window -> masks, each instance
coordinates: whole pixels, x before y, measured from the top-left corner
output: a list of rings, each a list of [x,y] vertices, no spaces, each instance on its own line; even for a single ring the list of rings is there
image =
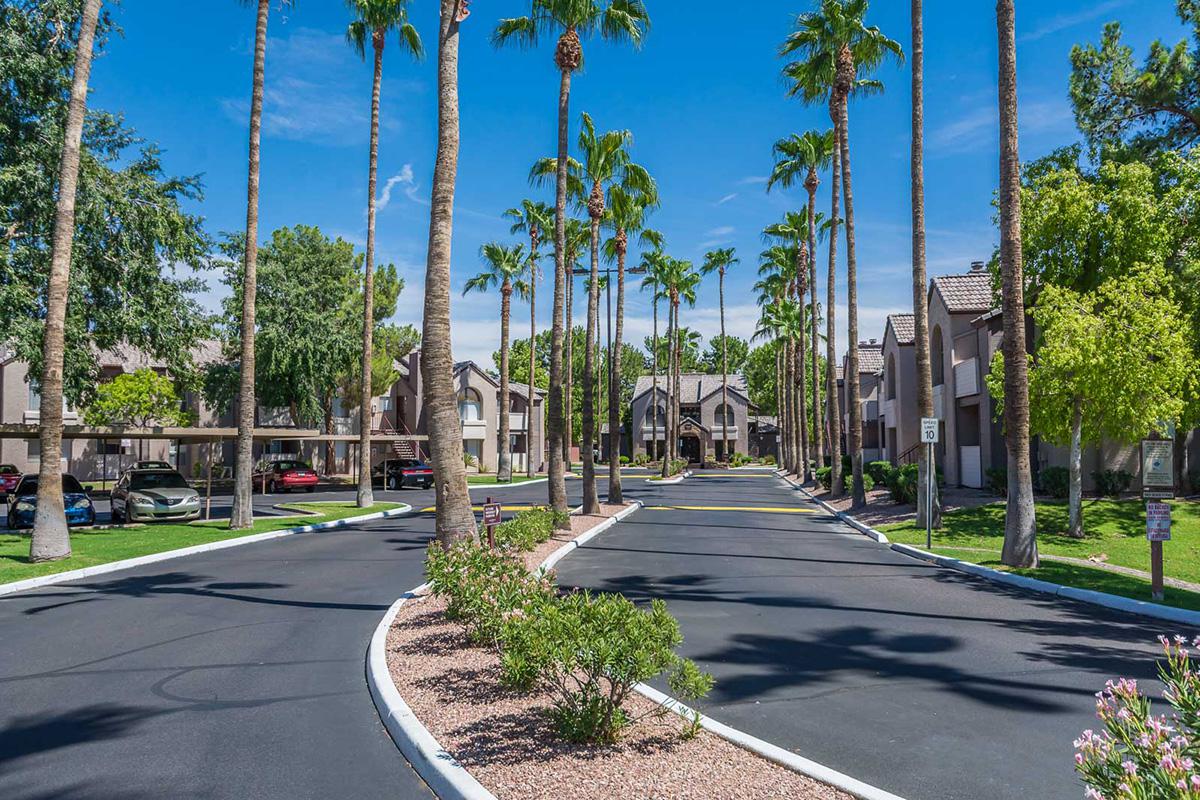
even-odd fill
[[[35,411],[40,410],[40,390],[31,383],[28,386],[28,410]]]
[[[724,419],[724,426],[733,427],[736,425],[736,419],[733,407],[722,404],[717,406],[714,413],[714,425],[718,427],[722,426]]]
[[[482,457],[482,442],[479,440],[464,440],[464,454],[470,456],[474,461],[476,466],[479,464]]]
[[[393,401],[391,396],[384,396],[379,399],[379,408],[381,412],[387,413],[392,411],[393,405]]]
[[[32,439],[27,441],[27,458],[32,459],[40,459],[41,451],[40,439]]]
[[[651,427],[665,428],[666,424],[666,414],[665,409],[661,404],[647,408],[645,419],[645,425]]]
[[[121,440],[103,440],[100,445],[99,450],[99,455],[107,455],[118,456],[123,454],[124,450]]]
[[[889,400],[894,400],[896,396],[895,360],[894,355],[889,355],[885,375],[887,398]]]
[[[944,347],[941,327],[936,325],[931,334],[931,343],[930,347],[931,355],[932,386],[939,386],[944,384]]]
[[[344,401],[341,397],[334,397],[332,404],[332,415],[336,418],[344,418],[349,416],[349,414]]]
[[[482,420],[482,402],[478,392],[469,388],[462,391],[459,395],[459,408],[460,420],[463,422],[474,422]]]

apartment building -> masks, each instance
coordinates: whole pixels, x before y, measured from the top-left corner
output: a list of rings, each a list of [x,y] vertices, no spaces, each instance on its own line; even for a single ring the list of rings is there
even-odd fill
[[[883,346],[876,338],[858,342],[859,366],[859,396],[861,417],[862,442],[864,463],[883,458],[884,445],[881,439],[882,420],[881,374],[883,367]],[[838,372],[839,407],[842,414],[842,453],[849,452],[848,444],[849,420],[848,394],[844,379],[849,370],[849,359],[846,355]]]
[[[722,375],[685,373],[680,376],[680,414],[679,449],[680,457],[692,463],[724,458],[726,453],[750,453],[750,419],[753,410],[745,377],[739,374],[727,376],[727,405],[723,399]],[[670,379],[664,375],[658,376],[656,392],[654,376],[644,375],[637,378],[631,403],[634,434],[631,445],[631,455],[646,454],[656,458],[665,450],[667,414],[672,398]]]

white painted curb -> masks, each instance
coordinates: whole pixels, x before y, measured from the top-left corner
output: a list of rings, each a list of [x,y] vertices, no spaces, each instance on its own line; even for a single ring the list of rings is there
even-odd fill
[[[413,512],[413,506],[401,503],[399,508],[327,522],[301,526],[187,547],[28,579],[0,585],[0,596],[127,569],[168,560],[300,534],[337,529],[365,522],[402,516]]]
[[[792,752],[728,726],[702,714],[699,721],[703,728],[732,743],[759,755],[767,760],[839,789],[861,800],[903,800],[901,797],[865,783]],[[690,720],[694,717],[694,710],[648,685],[638,683],[634,689],[649,699]]]
[[[391,678],[386,659],[386,642],[388,633],[400,609],[404,604],[426,588],[425,584],[405,594],[392,605],[375,630],[368,649],[366,665],[367,682],[378,713],[395,744],[416,771],[440,800],[497,800],[469,772],[442,747],[404,701]]]
[[[892,550],[920,560],[977,577],[991,582],[1147,617],[1200,628],[1200,612],[1187,610],[1076,587],[1072,587],[1006,572],[954,558],[935,554],[909,545],[890,542],[886,535],[860,522],[851,515],[836,511],[795,482],[779,476],[847,524],[880,543],[889,545]]]
[[[720,737],[775,763],[842,790],[861,800],[904,800],[898,796],[869,785],[777,746],[702,715],[701,726]],[[636,500],[635,505],[621,512],[577,539],[556,550],[539,567],[544,570],[549,570],[572,551],[638,510],[643,504]],[[646,684],[638,683],[633,688],[650,700],[688,719],[693,718],[694,712],[687,706]]]
[[[652,477],[647,479],[647,481],[656,485],[669,485],[681,483],[688,477],[692,477],[692,472],[689,470],[667,479],[656,478]]]

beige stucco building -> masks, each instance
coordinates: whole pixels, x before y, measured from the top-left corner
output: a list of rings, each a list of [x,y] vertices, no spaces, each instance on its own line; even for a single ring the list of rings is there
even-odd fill
[[[752,410],[745,377],[741,375],[728,375],[727,380],[727,404],[723,402],[722,376],[698,373],[683,373],[680,378],[680,418],[679,447],[680,457],[693,463],[722,458],[726,452],[747,454],[750,450],[750,419]],[[631,417],[633,421],[631,455],[647,454],[655,458],[665,449],[667,413],[672,397],[668,376],[658,376],[656,392],[654,376],[645,375],[637,378],[631,403]]]

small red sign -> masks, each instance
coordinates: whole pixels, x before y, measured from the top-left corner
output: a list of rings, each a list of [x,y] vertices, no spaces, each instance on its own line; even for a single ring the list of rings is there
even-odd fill
[[[502,508],[500,503],[488,503],[483,506],[483,521],[485,525],[497,525],[501,523],[502,517]]]

